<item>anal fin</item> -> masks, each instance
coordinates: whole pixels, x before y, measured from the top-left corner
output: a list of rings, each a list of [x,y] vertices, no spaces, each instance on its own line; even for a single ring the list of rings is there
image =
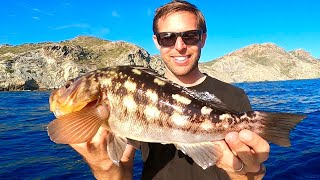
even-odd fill
[[[108,144],[107,146],[108,154],[110,158],[115,164],[119,165],[119,163],[122,157],[126,147],[127,143],[127,142],[126,138],[118,137],[120,136],[115,136],[114,134],[110,133],[108,137]]]
[[[216,161],[222,156],[221,150],[220,152],[220,147],[212,142],[201,142],[203,143],[187,144],[175,144],[177,148],[187,155],[192,158],[195,163],[196,163],[204,169],[205,169],[211,166],[215,165]]]

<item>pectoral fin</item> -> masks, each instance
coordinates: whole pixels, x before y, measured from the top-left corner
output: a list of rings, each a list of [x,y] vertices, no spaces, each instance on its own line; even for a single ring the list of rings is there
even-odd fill
[[[176,147],[193,159],[193,161],[203,168],[204,169],[205,169],[211,166],[215,165],[216,161],[222,156],[221,150],[220,152],[220,147],[212,142],[202,142],[204,143],[188,144],[176,144]]]
[[[76,144],[86,142],[93,138],[93,137],[97,132],[102,123],[109,116],[105,117],[105,115],[100,113],[98,108],[92,108],[90,109],[85,109],[61,116],[53,121],[49,124],[47,130],[51,140],[59,144]]]
[[[108,143],[107,148],[109,156],[113,161],[115,164],[119,165],[119,163],[124,152],[127,144],[127,142],[126,138],[118,137],[120,136],[115,136],[115,135],[111,133],[108,137]]]

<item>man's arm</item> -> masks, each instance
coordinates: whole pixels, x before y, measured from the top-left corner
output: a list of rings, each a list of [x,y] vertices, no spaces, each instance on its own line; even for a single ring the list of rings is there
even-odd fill
[[[85,143],[77,144],[71,144],[70,146],[75,149],[79,153],[80,153],[89,166],[96,179],[132,179],[133,172],[133,162],[135,151],[134,147],[130,145],[127,146],[120,163],[119,166],[115,165],[109,157],[107,150],[107,138],[109,134],[106,129],[100,127],[97,133],[92,139],[91,141]]]

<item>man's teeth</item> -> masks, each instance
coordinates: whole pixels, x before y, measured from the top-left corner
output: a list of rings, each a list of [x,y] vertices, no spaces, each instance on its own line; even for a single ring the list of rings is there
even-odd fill
[[[186,60],[186,57],[175,57],[175,60],[180,61]]]

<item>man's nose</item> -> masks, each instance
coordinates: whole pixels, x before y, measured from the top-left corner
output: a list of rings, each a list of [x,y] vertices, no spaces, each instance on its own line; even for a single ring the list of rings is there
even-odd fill
[[[178,37],[177,38],[175,45],[175,49],[180,50],[182,50],[186,48],[187,46],[184,42],[182,38],[180,36]]]

